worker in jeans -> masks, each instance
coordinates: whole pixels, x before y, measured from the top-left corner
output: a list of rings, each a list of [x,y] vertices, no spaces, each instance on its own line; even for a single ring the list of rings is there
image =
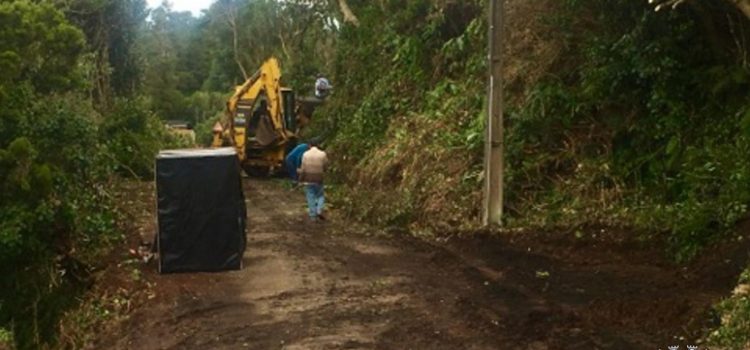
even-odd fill
[[[319,140],[314,139],[309,142],[309,149],[303,154],[301,165],[298,171],[299,182],[305,186],[305,192],[307,200],[310,220],[316,222],[327,219],[323,216],[324,202],[324,187],[323,180],[328,161],[326,153],[319,148]]]
[[[297,171],[301,166],[302,158],[305,152],[309,150],[310,146],[306,143],[301,143],[294,148],[287,156],[285,159],[286,168],[291,179],[295,184],[298,183],[298,175]]]

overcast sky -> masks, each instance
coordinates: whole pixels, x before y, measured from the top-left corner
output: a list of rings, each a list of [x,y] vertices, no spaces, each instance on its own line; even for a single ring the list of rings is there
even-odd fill
[[[206,9],[215,1],[213,0],[168,0],[172,5],[172,9],[175,11],[191,11],[195,17],[201,14],[201,10]],[[161,4],[163,0],[148,0],[149,6],[153,8],[157,7]]]

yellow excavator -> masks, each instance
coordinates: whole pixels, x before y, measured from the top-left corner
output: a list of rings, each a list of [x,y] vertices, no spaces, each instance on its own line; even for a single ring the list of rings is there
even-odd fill
[[[242,166],[246,173],[256,175],[271,175],[283,170],[284,159],[288,151],[296,145],[300,131],[311,119],[313,110],[320,101],[296,101],[294,90],[280,86],[281,72],[278,60],[272,56],[263,63],[259,69],[241,85],[236,88],[234,93],[227,102],[225,120],[214,127],[213,147],[235,146]]]

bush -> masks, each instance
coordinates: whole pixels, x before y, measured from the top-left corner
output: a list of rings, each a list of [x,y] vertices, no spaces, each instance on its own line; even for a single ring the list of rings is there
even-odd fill
[[[721,326],[709,335],[709,342],[713,345],[736,350],[746,349],[750,347],[750,267],[740,277],[739,283],[732,296],[723,301],[717,305],[716,310],[720,316],[721,320]]]
[[[101,257],[124,237],[117,226],[119,220],[108,186],[115,170],[128,174],[146,176],[152,172],[153,157],[164,141],[163,125],[137,99],[120,100],[103,116],[92,108],[91,94],[85,86],[87,64],[80,59],[85,46],[83,33],[67,21],[64,15],[51,2],[0,1],[0,141],[0,284],[0,346],[10,343],[21,349],[50,348],[55,342],[59,318],[68,309],[76,305],[81,291],[88,287],[92,267],[101,264]]]
[[[57,322],[64,312],[78,303],[77,297],[89,284],[90,268],[99,264],[101,256],[124,238],[118,227],[119,216],[108,188],[115,171],[128,176],[148,177],[153,174],[154,156],[169,140],[162,123],[137,100],[117,100],[111,114],[102,117],[94,111],[83,96],[72,93],[46,95],[43,100],[29,92],[20,95],[32,98],[15,102],[21,107],[14,110],[14,128],[4,129],[4,137],[11,139],[0,146],[0,275],[0,328],[9,330],[18,348],[36,348],[55,342]]]
[[[137,177],[153,178],[154,157],[165,144],[168,136],[163,124],[155,114],[148,109],[144,101],[137,99],[121,99],[116,102],[112,111],[106,118],[102,126],[102,136],[112,157],[116,162],[117,169],[120,173]]]
[[[83,97],[75,94],[45,95],[45,99],[34,98],[33,93],[30,99],[15,102],[26,107],[14,109],[15,128],[7,129],[4,136],[10,138],[0,146],[0,274],[4,275],[0,282],[0,327],[12,331],[17,348],[35,348],[54,342],[57,320],[64,311],[77,303],[77,296],[87,283],[90,266],[96,265],[101,254],[123,237],[115,225],[118,217],[106,186],[116,165],[100,135],[100,119]]]
[[[205,120],[201,122],[195,127],[196,139],[196,143],[200,146],[207,147],[211,146],[213,139],[213,126],[223,118],[224,114],[219,112],[212,117]]]
[[[715,0],[706,5],[656,12],[649,3],[624,0],[579,0],[536,3],[512,1],[507,4],[514,14],[507,23],[527,30],[509,32],[506,60],[506,182],[507,224],[523,226],[570,226],[596,224],[633,227],[640,231],[661,233],[675,259],[688,260],[705,246],[725,237],[738,219],[746,215],[750,201],[750,106],[750,70],[743,62],[744,52],[731,39],[734,32],[724,24],[735,9]],[[346,154],[332,167],[340,177],[353,184],[344,199],[355,217],[398,218],[387,222],[440,227],[461,225],[449,217],[473,218],[478,210],[482,178],[483,104],[486,67],[486,23],[483,3],[470,1],[452,5],[415,1],[406,6],[392,7],[396,3],[358,6],[361,27],[343,27],[336,49],[340,59],[336,68],[337,93],[319,115],[331,117],[314,121],[315,128],[331,136],[332,154]],[[382,197],[395,205],[369,209],[367,194],[374,187],[389,193]],[[750,30],[750,21],[739,14],[735,30]],[[442,6],[461,6],[458,11]]]
[[[750,142],[742,126],[750,100],[744,92],[750,85],[750,71],[731,55],[717,55],[711,51],[713,39],[698,18],[719,14],[698,14],[687,8],[656,13],[648,4],[628,1],[589,1],[568,2],[559,15],[568,23],[579,21],[589,23],[579,27],[573,24],[564,35],[576,39],[578,44],[569,48],[567,66],[558,69],[562,75],[547,78],[532,88],[522,105],[511,107],[507,140],[509,169],[509,202],[521,204],[518,209],[529,217],[545,217],[545,224],[560,225],[595,223],[631,226],[645,230],[667,232],[671,253],[679,260],[689,259],[707,244],[722,238],[747,211],[750,203]]]

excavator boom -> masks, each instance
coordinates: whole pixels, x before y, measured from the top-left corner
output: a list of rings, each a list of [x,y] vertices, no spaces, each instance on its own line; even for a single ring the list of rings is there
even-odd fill
[[[293,90],[281,87],[281,70],[277,58],[271,57],[264,62],[256,72],[241,85],[237,86],[233,94],[226,103],[226,118],[224,123],[223,132],[224,137],[215,138],[213,146],[220,147],[227,139],[236,149],[244,169],[261,169],[272,172],[282,167],[287,149],[296,142],[298,129],[298,111]],[[265,112],[262,103],[257,102],[261,100],[265,101]]]

